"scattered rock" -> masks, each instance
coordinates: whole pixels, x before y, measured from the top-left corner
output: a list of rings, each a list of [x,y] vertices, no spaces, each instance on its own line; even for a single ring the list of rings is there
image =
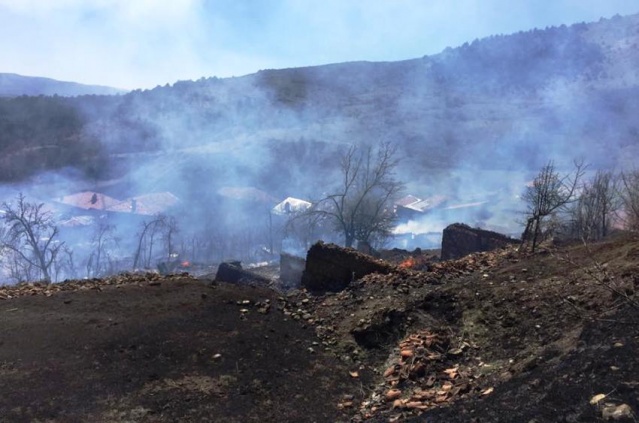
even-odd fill
[[[392,401],[397,399],[401,397],[402,393],[399,389],[391,389],[386,392],[385,397],[387,401]]]
[[[605,420],[623,421],[625,420],[630,421],[634,420],[634,415],[633,411],[629,405],[625,404],[617,405],[612,404],[608,405],[608,404],[602,408],[602,418]]]
[[[597,404],[607,396],[604,394],[598,394],[594,396],[593,396],[590,402],[591,405],[595,405]]]

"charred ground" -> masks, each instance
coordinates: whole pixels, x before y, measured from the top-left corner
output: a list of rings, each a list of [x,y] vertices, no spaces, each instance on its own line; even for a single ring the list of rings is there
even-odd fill
[[[0,420],[54,422],[107,421],[111,422],[228,421],[293,422],[382,421],[601,421],[605,411],[624,404],[639,412],[639,312],[636,293],[639,288],[639,238],[626,236],[596,244],[545,248],[534,255],[523,254],[514,247],[465,257],[456,261],[433,263],[426,255],[413,257],[406,269],[406,256],[392,255],[396,270],[386,275],[370,274],[353,282],[341,292],[314,295],[302,290],[284,294],[265,288],[217,283],[188,276],[127,275],[109,279],[43,286],[35,284],[0,289]],[[596,394],[608,395],[595,404],[589,403]]]

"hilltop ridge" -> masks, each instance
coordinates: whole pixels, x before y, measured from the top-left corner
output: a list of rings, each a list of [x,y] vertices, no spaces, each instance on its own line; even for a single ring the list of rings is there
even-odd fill
[[[35,96],[51,96],[56,95],[66,97],[85,95],[108,95],[125,94],[127,90],[98,85],[87,85],[74,82],[62,81],[44,77],[25,76],[12,73],[0,73],[0,97]]]

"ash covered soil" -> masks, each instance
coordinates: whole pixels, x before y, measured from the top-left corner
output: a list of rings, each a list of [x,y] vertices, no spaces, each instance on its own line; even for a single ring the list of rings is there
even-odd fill
[[[514,248],[475,254],[456,261],[433,263],[418,255],[409,261],[411,268],[396,267],[389,275],[369,274],[336,293],[314,294],[302,290],[280,293],[264,287],[234,285],[186,276],[124,275],[102,280],[76,281],[52,285],[27,284],[0,288],[0,422],[351,422],[431,422],[544,422],[637,421],[639,395],[639,239],[625,236],[596,244],[541,248],[536,254],[524,254]],[[394,265],[408,258],[395,256]]]

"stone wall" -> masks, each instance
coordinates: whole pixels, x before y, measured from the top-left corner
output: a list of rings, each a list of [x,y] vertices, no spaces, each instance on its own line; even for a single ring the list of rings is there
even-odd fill
[[[394,267],[382,261],[361,253],[351,248],[343,248],[333,244],[325,244],[319,241],[308,250],[306,261],[306,266],[302,276],[302,286],[310,291],[321,292],[329,291],[334,292],[340,291],[347,287],[351,282],[371,273],[387,274],[393,271]]]
[[[441,259],[446,260],[457,259],[472,253],[479,252],[488,251],[504,247],[510,244],[518,243],[519,241],[499,233],[475,228],[460,223],[456,223],[448,226],[444,229],[442,238]]]
[[[215,279],[216,281],[220,281],[237,284],[265,286],[269,286],[270,280],[262,276],[253,273],[242,268],[241,263],[238,261],[222,262],[218,268]]]
[[[284,288],[299,288],[306,263],[304,259],[299,257],[284,253],[281,253],[280,258],[280,279]]]

